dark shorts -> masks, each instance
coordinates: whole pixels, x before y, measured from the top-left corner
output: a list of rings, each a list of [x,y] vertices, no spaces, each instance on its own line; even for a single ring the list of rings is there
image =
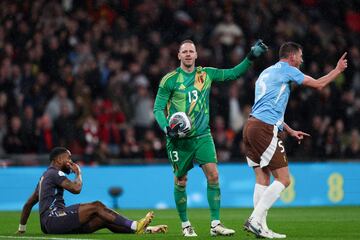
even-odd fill
[[[79,204],[75,204],[77,205],[72,205],[67,207],[63,209],[58,209],[54,211],[48,212],[43,214],[41,221],[41,228],[44,233],[53,234],[67,234],[82,233],[82,227],[79,220],[79,214],[78,212],[79,208]]]
[[[253,117],[250,117],[244,127],[243,132],[243,137],[245,148],[245,153],[249,167],[254,167],[258,166],[263,167],[267,166],[272,170],[288,166],[288,163],[286,153],[282,139],[282,136],[278,132],[278,127],[274,125],[267,124]]]

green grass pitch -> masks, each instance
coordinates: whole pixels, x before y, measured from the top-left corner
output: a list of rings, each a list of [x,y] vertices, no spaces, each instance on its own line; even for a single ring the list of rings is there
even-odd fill
[[[277,208],[271,209],[268,218],[268,225],[274,230],[278,232],[287,234],[287,239],[325,240],[353,240],[360,239],[360,206],[354,206],[352,207],[317,207],[295,208]],[[128,234],[114,234],[106,230],[99,231],[93,234],[79,235],[46,235],[41,232],[39,225],[39,219],[37,211],[33,211],[27,225],[27,233],[21,237],[14,234],[18,227],[20,212],[0,212],[0,239],[49,239],[58,240],[71,238],[72,239],[101,239],[105,240],[112,239],[184,239],[181,234],[180,225],[177,214],[175,210],[156,210],[153,224],[166,224],[170,227],[167,234],[138,235]],[[228,227],[236,230],[236,235],[229,237],[212,237],[218,239],[256,239],[254,236],[250,235],[242,230],[242,225],[247,217],[250,213],[252,209],[238,208],[231,209],[225,208],[221,210],[222,222]],[[189,209],[189,217],[198,235],[197,239],[211,239],[209,232],[209,213],[207,209]],[[148,210],[121,210],[120,212],[131,219],[138,219],[145,215]]]

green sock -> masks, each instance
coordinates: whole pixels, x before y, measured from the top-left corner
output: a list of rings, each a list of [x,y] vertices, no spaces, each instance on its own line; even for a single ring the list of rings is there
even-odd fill
[[[182,222],[184,222],[188,221],[187,212],[187,199],[186,188],[175,184],[174,189],[174,196],[177,210],[180,218]]]
[[[213,220],[220,220],[220,202],[221,196],[219,184],[212,184],[208,183],[207,186],[207,196],[210,209],[211,218],[211,222]]]

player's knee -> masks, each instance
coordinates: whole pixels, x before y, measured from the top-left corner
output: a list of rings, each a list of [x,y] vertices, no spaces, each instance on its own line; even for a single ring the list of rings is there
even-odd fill
[[[105,208],[105,205],[100,201],[96,201],[92,203],[95,209],[96,207],[97,211],[98,209]]]
[[[219,178],[217,170],[216,172],[209,173],[207,176],[207,179],[209,183],[213,184],[217,184],[218,182],[218,178]]]
[[[175,180],[175,184],[179,186],[186,187],[187,183],[187,176],[183,176],[185,177],[176,178]]]
[[[286,178],[284,185],[286,187],[288,187],[291,183],[291,179],[290,178]]]
[[[256,179],[256,183],[264,186],[269,186],[270,184],[270,177],[262,176],[258,176],[257,174]]]
[[[291,183],[291,179],[288,177],[284,177],[278,180],[285,186],[286,189]]]

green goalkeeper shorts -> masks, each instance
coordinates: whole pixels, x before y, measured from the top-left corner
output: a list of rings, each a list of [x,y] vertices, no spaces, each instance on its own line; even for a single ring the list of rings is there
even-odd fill
[[[201,136],[189,138],[183,138],[173,139],[167,138],[167,143],[166,145],[168,157],[172,165],[175,176],[180,177],[186,175],[188,171],[194,167],[193,161],[195,160],[201,165],[208,163],[217,163],[216,151],[213,139],[210,134],[206,134]]]

